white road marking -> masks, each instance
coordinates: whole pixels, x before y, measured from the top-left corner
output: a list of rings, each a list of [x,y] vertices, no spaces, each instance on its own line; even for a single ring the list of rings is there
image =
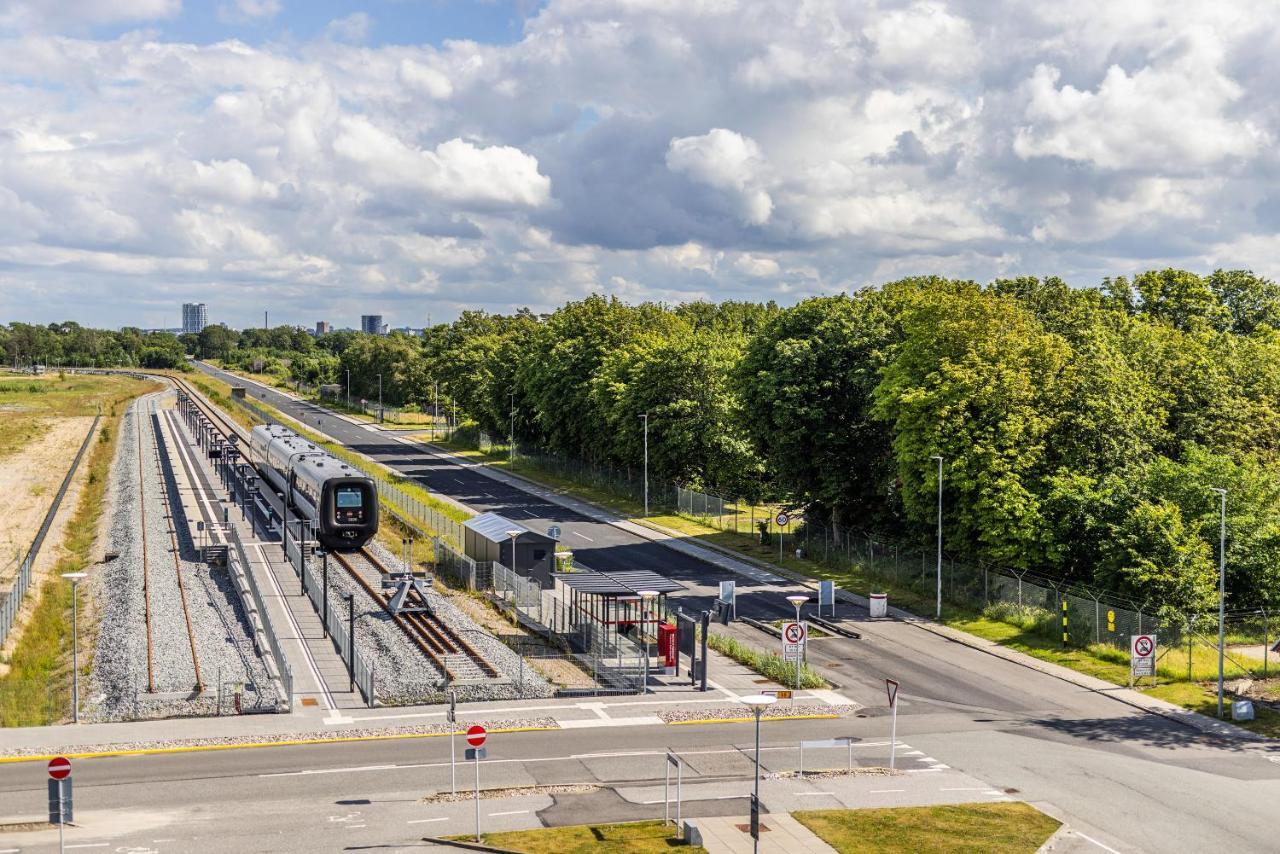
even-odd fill
[[[489,817],[494,817],[529,814],[529,810],[517,810],[515,811],[509,811],[489,813]]]
[[[91,848],[104,847],[108,847],[111,843],[104,842],[102,843],[90,843],[70,844],[63,846],[68,849]]]
[[[21,849],[14,848],[9,849],[0,849],[0,854],[20,854]]]
[[[799,792],[795,794],[798,796],[827,796],[834,797],[834,793],[830,792],[822,791],[816,791],[814,792]]]
[[[989,794],[989,790],[984,787],[942,787],[939,791],[947,792],[950,791],[982,791]]]
[[[727,800],[750,797],[747,795],[725,795],[723,796],[717,796],[706,798],[698,798],[699,801],[713,800]],[[663,800],[653,800],[649,801],[637,802],[641,805],[653,805],[663,803]]]
[[[1120,852],[1079,831],[1074,831],[1078,836],[1112,854],[1120,854]]]
[[[870,793],[874,794],[885,793],[901,793],[907,791],[904,789],[887,789],[883,790],[870,790]]]
[[[448,821],[450,817],[440,817],[436,818],[432,818],[415,820],[409,820],[407,824],[430,823]]]
[[[367,827],[367,825],[363,824],[357,825],[343,825],[348,829],[359,829]]]
[[[576,531],[573,532],[577,536],[581,538],[590,542],[595,542],[592,539]]]

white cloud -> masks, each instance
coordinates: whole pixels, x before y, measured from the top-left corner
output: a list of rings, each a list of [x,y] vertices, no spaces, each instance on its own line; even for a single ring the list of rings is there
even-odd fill
[[[716,189],[728,192],[734,196],[743,222],[750,225],[761,225],[768,221],[773,207],[772,199],[761,186],[766,168],[765,160],[756,142],[733,131],[715,127],[705,135],[672,139],[666,155],[666,166],[673,171],[685,174],[695,181]]]
[[[0,302],[9,316],[160,324],[173,313],[172,303],[219,288],[219,319],[246,323],[224,307],[265,282],[298,312],[353,311],[372,293],[408,314],[444,318],[465,307],[546,309],[599,289],[672,301],[699,295],[793,299],[919,271],[971,276],[1058,272],[1083,282],[1149,265],[1269,263],[1280,226],[1280,113],[1272,95],[1280,70],[1280,7],[1233,0],[1029,3],[982,0],[700,0],[549,0],[512,43],[382,44],[363,13],[338,19],[313,39],[195,44],[164,38],[164,22],[181,12],[178,0],[28,0],[0,5]],[[218,1],[243,23],[283,22],[279,0]]]
[[[281,12],[283,7],[280,0],[233,0],[233,2],[219,4],[217,13],[220,20],[229,23],[248,23],[269,21],[274,18]]]
[[[366,40],[372,28],[373,20],[366,12],[356,12],[344,17],[333,19],[326,25],[325,32],[328,37],[334,40],[355,43],[360,43]]]

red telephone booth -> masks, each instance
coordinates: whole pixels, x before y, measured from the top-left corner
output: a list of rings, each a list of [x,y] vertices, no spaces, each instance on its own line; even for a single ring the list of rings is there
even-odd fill
[[[673,668],[678,666],[678,655],[676,626],[661,622],[658,626],[658,635],[659,653],[663,659],[665,667]]]

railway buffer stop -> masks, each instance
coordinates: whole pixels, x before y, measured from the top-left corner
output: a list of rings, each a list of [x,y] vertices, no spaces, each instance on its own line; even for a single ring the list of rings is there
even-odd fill
[[[477,562],[494,562],[513,569],[519,575],[536,580],[543,589],[551,588],[557,540],[496,513],[489,512],[473,517],[464,523],[464,553]]]

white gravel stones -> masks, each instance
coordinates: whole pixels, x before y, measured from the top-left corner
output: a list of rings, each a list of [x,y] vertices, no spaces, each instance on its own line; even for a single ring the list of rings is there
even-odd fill
[[[120,556],[92,576],[101,619],[84,715],[89,720],[120,720],[217,714],[221,681],[222,713],[234,713],[234,683],[243,683],[242,710],[273,709],[278,699],[260,659],[255,656],[246,620],[224,571],[197,561],[180,506],[177,478],[186,478],[164,415],[160,414],[163,465],[156,458],[150,409],[170,393],[141,397],[124,417],[112,473],[114,482],[110,549]],[[143,553],[139,498],[139,430],[142,438],[142,488],[146,503],[145,520],[151,627],[152,671],[155,693],[148,692],[147,641],[143,579]],[[204,689],[198,693],[189,634],[177,582],[181,572]],[[174,522],[178,527],[179,563],[175,566],[163,494],[174,502]]]
[[[479,701],[552,697],[555,692],[554,687],[529,666],[524,665],[520,655],[484,630],[467,615],[450,602],[449,598],[434,591],[428,592],[427,599],[434,615],[466,641],[500,673],[500,679],[472,684],[459,682],[452,685],[460,701]],[[403,561],[376,542],[371,542],[366,548],[390,570],[396,571],[403,567]],[[401,702],[438,702],[444,687],[442,681],[433,687],[433,694],[421,697],[408,697],[400,700],[382,696],[382,684],[379,680],[379,700],[386,704]],[[421,658],[421,654],[414,645],[413,652]],[[378,606],[384,617],[386,613]]]
[[[666,723],[712,720],[754,720],[754,713],[742,703],[723,707],[688,710],[674,710],[660,711],[657,716]],[[765,709],[762,718],[817,717],[843,717],[857,711],[860,707],[852,705],[792,705],[787,701],[783,700]]]

